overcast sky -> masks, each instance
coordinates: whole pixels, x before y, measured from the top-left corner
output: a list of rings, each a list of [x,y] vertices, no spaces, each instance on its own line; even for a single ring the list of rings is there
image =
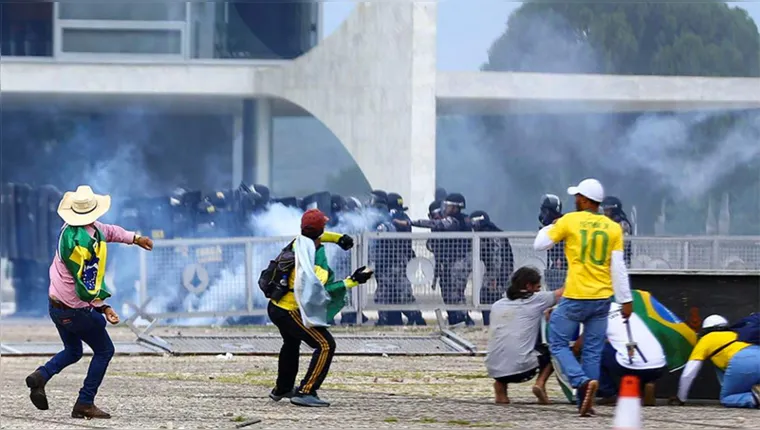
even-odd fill
[[[476,70],[487,60],[487,52],[491,44],[504,30],[508,16],[514,10],[519,7],[521,3],[502,0],[439,0],[438,15],[438,70]],[[354,0],[326,1],[324,12],[324,36],[329,35],[348,15],[354,8]],[[747,10],[760,26],[760,0],[728,4],[739,5]]]

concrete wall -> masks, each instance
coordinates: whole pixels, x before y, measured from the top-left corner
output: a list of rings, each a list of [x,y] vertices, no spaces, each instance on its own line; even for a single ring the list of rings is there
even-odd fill
[[[372,187],[400,193],[408,202],[414,217],[422,217],[429,202],[433,200],[435,184],[435,154],[436,2],[361,2],[342,26],[316,48],[287,66],[258,72],[254,87],[265,88],[269,95],[288,100],[304,108],[325,124],[343,144],[362,170]]]
[[[512,112],[564,113],[595,112],[687,111],[692,110],[760,108],[760,78],[725,78],[559,74],[503,72],[438,72],[436,92],[438,99],[439,114],[475,113],[492,114]]]

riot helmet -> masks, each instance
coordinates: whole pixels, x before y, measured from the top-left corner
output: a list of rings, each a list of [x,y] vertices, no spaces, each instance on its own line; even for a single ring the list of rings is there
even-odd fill
[[[442,203],[442,211],[444,216],[446,216],[457,213],[461,213],[462,210],[466,208],[466,203],[465,199],[463,195],[459,193],[452,193],[447,195],[445,199]]]
[[[372,207],[379,209],[383,208],[387,208],[388,204],[388,197],[386,192],[382,190],[373,190],[370,195],[370,197],[367,203],[367,206]]]
[[[352,212],[357,212],[363,209],[363,205],[359,199],[355,197],[351,196],[350,196],[345,200],[346,206],[346,210]]]
[[[542,196],[540,210],[538,218],[541,224],[545,226],[551,225],[554,221],[562,216],[562,203],[558,196],[553,194],[546,194]]]
[[[621,201],[619,198],[612,196],[608,196],[603,199],[600,206],[606,216],[618,222],[624,217],[623,212],[623,206]]]
[[[387,193],[387,202],[389,209],[393,210],[404,211],[408,210],[408,208],[404,206],[404,201],[400,194],[394,193]]]
[[[336,214],[346,210],[347,204],[346,200],[341,196],[334,193],[331,197],[331,210],[333,214]]]
[[[490,218],[488,214],[484,211],[474,211],[470,216],[470,220],[472,224],[473,230],[477,231],[481,231],[491,224]]]
[[[439,200],[434,200],[429,206],[428,211],[428,215],[429,219],[440,219],[441,217],[441,212],[442,202]]]
[[[435,194],[435,200],[440,201],[441,201],[445,200],[448,194],[446,190],[440,187],[436,189]]]
[[[387,193],[381,190],[373,190],[370,196],[367,206],[373,208],[382,212],[388,212],[388,204]]]

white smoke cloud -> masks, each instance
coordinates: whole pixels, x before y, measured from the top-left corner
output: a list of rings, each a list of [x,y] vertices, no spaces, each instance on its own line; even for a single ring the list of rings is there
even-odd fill
[[[538,200],[542,194],[550,192],[564,197],[566,187],[586,177],[597,177],[602,181],[608,194],[620,196],[627,210],[637,204],[641,218],[654,219],[662,198],[666,196],[677,202],[704,199],[725,181],[735,181],[731,176],[760,160],[760,112],[732,112],[637,114],[598,113],[579,102],[575,113],[558,115],[551,105],[527,114],[505,110],[499,118],[466,117],[445,117],[438,120],[438,183],[448,189],[462,192],[468,198],[468,210],[484,209],[498,225],[507,230],[531,230],[537,227]],[[582,36],[572,33],[557,14],[540,15],[535,14],[521,22],[515,39],[500,39],[494,45],[488,70],[507,70],[564,73],[585,73],[603,70],[596,54]],[[715,127],[703,127],[707,123],[719,123],[732,116],[741,118],[720,133],[715,133]],[[732,183],[729,188],[742,193],[759,183]],[[688,231],[695,233],[703,232],[704,222],[694,221]],[[571,198],[564,198],[566,209],[572,206]]]
[[[254,276],[253,303],[255,309],[265,309],[267,301],[257,284],[259,274],[290,240],[300,233],[300,222],[303,212],[299,209],[276,203],[270,205],[266,211],[252,218],[251,223],[259,237],[270,237],[273,241],[255,242],[251,265],[251,270]],[[247,301],[245,277],[244,251],[241,249],[232,256],[233,261],[222,271],[220,276],[201,295],[187,294],[182,301],[181,308],[184,312],[216,312],[239,311],[246,309]],[[367,209],[354,213],[343,213],[336,225],[325,230],[355,235],[369,230],[381,219],[382,214],[374,209]],[[329,264],[334,271],[336,279],[341,279],[351,275],[351,254],[332,244],[326,244],[325,248]],[[178,325],[215,325],[224,324],[228,319],[224,317],[178,319],[172,322]],[[153,312],[166,312],[171,304],[177,298],[167,297],[154,303]],[[180,286],[170,288],[181,291]]]

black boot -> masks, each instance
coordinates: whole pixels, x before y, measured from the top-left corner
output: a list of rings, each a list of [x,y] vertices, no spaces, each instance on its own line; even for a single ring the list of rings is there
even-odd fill
[[[30,401],[40,410],[48,410],[49,408],[48,402],[44,388],[46,384],[46,380],[39,370],[38,370],[26,377],[26,384],[29,389],[30,387]]]

